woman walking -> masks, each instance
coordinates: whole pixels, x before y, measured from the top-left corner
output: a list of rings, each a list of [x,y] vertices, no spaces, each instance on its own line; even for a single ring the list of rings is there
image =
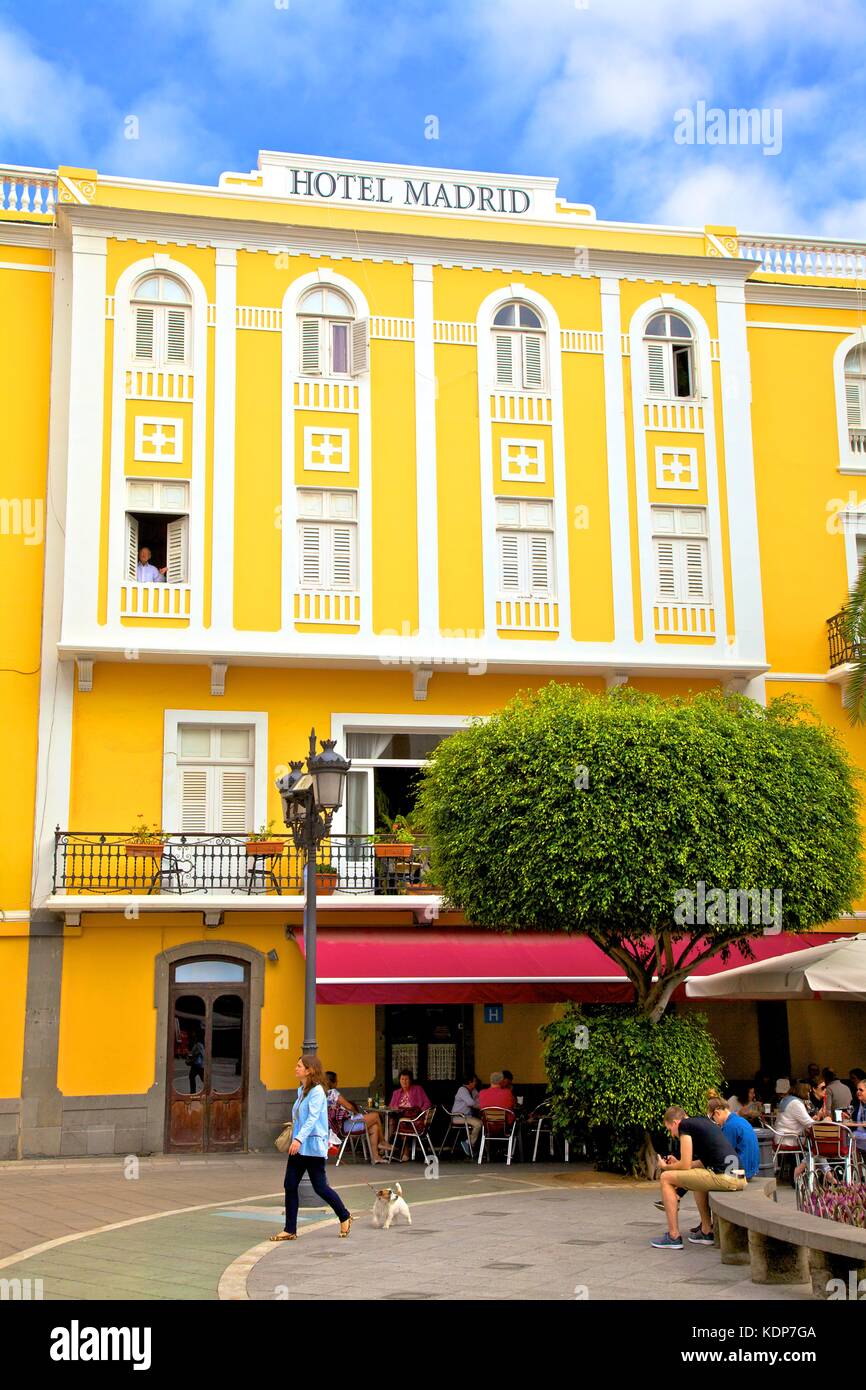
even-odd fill
[[[298,1094],[293,1107],[293,1136],[288,1156],[285,1180],[285,1230],[271,1237],[272,1241],[293,1240],[297,1238],[298,1188],[301,1178],[307,1172],[316,1195],[331,1206],[340,1220],[340,1237],[348,1237],[353,1218],[339,1196],[327,1183],[325,1169],[329,1131],[325,1076],[319,1056],[306,1053],[299,1058],[295,1071],[299,1083]]]

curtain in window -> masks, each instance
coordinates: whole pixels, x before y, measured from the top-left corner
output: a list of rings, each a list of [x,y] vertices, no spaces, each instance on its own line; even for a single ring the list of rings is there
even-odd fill
[[[346,733],[346,755],[351,759],[365,760],[375,759],[381,756],[393,736],[393,730],[381,732],[362,731]]]

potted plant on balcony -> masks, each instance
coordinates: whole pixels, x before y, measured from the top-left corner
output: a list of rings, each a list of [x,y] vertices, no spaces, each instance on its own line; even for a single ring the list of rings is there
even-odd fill
[[[339,875],[336,866],[330,863],[317,865],[316,874],[316,895],[330,895],[334,893],[339,879]]]
[[[148,857],[154,859],[161,859],[165,846],[165,834],[155,822],[152,826],[143,820],[143,813],[139,812],[141,819],[138,824],[133,827],[130,833],[130,838],[125,845],[126,854],[133,857]]]
[[[373,837],[374,850],[376,858],[405,859],[411,858],[415,837],[407,817],[402,815],[395,817],[390,826],[376,833]]]
[[[258,831],[248,834],[245,844],[246,853],[250,856],[270,856],[277,857],[282,855],[284,848],[284,841],[273,838],[273,820],[261,826]]]

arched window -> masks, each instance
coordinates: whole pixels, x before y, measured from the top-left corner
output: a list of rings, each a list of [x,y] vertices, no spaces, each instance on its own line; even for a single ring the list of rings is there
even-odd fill
[[[141,279],[135,287],[132,298],[132,354],[135,360],[147,361],[159,366],[183,366],[190,360],[191,332],[190,324],[191,298],[188,290],[180,281],[167,274],[153,274]]]
[[[308,290],[299,303],[299,364],[301,375],[354,376],[367,368],[367,320],[357,320],[355,308],[346,294],[332,287],[324,285]]]
[[[544,390],[546,373],[545,328],[539,313],[529,304],[513,300],[501,307],[495,315],[493,322],[494,370],[496,386],[527,390]]]
[[[689,324],[676,313],[665,312],[654,315],[649,321],[644,332],[646,351],[646,379],[648,395],[670,398],[693,398],[696,393],[696,381],[694,351],[694,334]]]
[[[863,453],[866,448],[866,345],[857,345],[845,357],[845,395],[849,441],[852,452]]]

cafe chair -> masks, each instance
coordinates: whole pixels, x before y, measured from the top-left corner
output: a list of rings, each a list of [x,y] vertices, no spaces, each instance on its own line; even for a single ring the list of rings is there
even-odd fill
[[[389,1163],[393,1162],[395,1152],[399,1145],[402,1153],[407,1142],[411,1142],[411,1157],[414,1158],[416,1145],[420,1148],[425,1163],[437,1157],[429,1132],[436,1110],[436,1106],[432,1106],[415,1117],[400,1117],[397,1121],[388,1158]]]
[[[546,1135],[548,1139],[550,1160],[554,1158],[554,1138],[551,1111],[551,1101],[545,1100],[528,1116],[528,1123],[535,1126],[535,1135],[532,1156],[532,1162],[536,1162],[541,1135]]]
[[[358,1141],[360,1141],[361,1159],[372,1163],[372,1156],[367,1129],[362,1116],[352,1115],[344,1123],[350,1123],[350,1128],[343,1130],[342,1143],[334,1166],[339,1166],[347,1150],[351,1153],[356,1160],[358,1156]]]
[[[513,1111],[500,1107],[486,1107],[481,1110],[482,1130],[478,1161],[480,1165],[483,1160],[485,1148],[497,1143],[504,1143],[506,1147],[506,1164],[511,1164],[516,1132],[515,1116]]]
[[[461,1115],[455,1115],[445,1107],[441,1107],[443,1115],[447,1118],[447,1126],[438,1151],[440,1159],[451,1138],[451,1142],[448,1151],[453,1157],[459,1143],[467,1140],[470,1151],[470,1158],[474,1160],[475,1155],[472,1143],[471,1132],[466,1123],[465,1117]]]
[[[768,1129],[772,1135],[773,1161],[773,1176],[778,1179],[781,1169],[785,1166],[785,1161],[790,1160],[791,1164],[792,1181],[796,1186],[796,1180],[793,1175],[797,1167],[806,1162],[807,1158],[807,1149],[804,1137],[785,1131],[781,1131],[768,1124],[764,1127]]]
[[[819,1121],[814,1124],[806,1137],[806,1161],[812,1189],[819,1172],[830,1172],[837,1180],[852,1183],[854,1175],[853,1137],[850,1130],[838,1123],[829,1121]]]

